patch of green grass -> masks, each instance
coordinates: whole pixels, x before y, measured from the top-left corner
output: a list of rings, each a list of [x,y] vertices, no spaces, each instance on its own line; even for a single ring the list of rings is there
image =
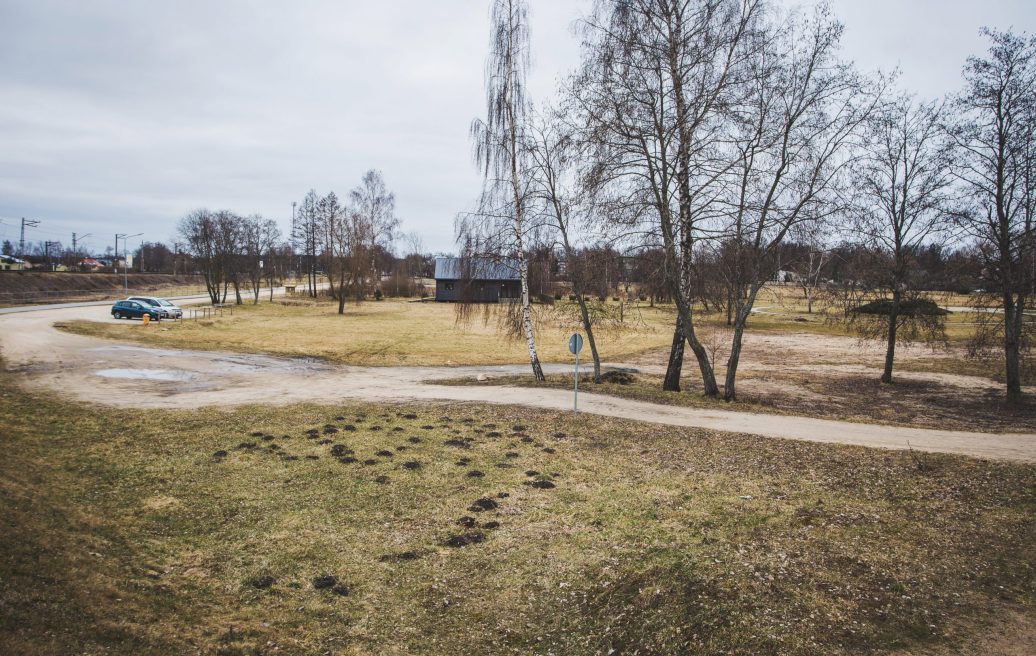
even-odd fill
[[[379,653],[544,653],[853,654],[969,641],[960,625],[978,627],[1004,609],[1033,609],[1036,468],[955,457],[899,453],[724,434],[557,413],[466,405],[308,405],[169,412],[101,409],[20,390],[3,372],[0,391],[0,651],[7,653]],[[313,587],[315,578],[333,574],[347,595]],[[480,532],[483,541],[460,547],[444,546],[450,538]],[[476,513],[468,509],[479,498],[493,499],[499,508]],[[331,449],[349,449],[361,463],[340,462]],[[553,489],[536,489],[531,481],[550,481]],[[261,576],[274,579],[269,587],[255,587]],[[462,516],[474,519],[470,529],[456,523]]]

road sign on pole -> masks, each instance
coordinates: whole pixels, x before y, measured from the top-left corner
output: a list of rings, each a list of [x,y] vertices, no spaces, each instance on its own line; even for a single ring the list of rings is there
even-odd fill
[[[574,398],[573,415],[577,415],[578,403],[578,390],[579,368],[579,354],[583,346],[583,339],[580,334],[576,333],[570,336],[569,345],[569,351],[575,355],[574,391]]]

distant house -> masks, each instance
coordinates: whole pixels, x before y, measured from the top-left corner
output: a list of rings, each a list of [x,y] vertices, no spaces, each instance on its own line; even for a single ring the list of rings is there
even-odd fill
[[[28,263],[20,259],[7,255],[0,255],[0,270],[7,271],[20,271],[29,268]]]
[[[436,259],[435,268],[436,293],[435,300],[442,302],[453,302],[462,301],[486,303],[494,303],[518,300],[522,294],[517,261],[512,259],[494,260],[476,258],[466,263],[459,258],[442,257]],[[464,275],[467,267],[469,275]]]
[[[786,270],[778,270],[774,275],[773,281],[779,283],[799,283],[802,277],[797,272]]]
[[[96,259],[92,258],[84,258],[78,263],[79,269],[86,271],[92,271],[101,268],[106,265]]]

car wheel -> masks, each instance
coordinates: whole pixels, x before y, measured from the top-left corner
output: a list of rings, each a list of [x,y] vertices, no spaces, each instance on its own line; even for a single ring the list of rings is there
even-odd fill
[[[122,314],[119,312],[115,312],[114,311],[113,316],[116,320],[118,320],[122,319]]]

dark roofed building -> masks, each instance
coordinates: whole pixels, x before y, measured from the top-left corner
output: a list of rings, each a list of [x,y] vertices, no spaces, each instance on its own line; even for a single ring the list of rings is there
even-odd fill
[[[470,273],[465,275],[465,263],[459,258],[442,257],[436,259],[435,269],[436,289],[435,301],[454,302],[461,301],[491,303],[516,300],[521,297],[521,287],[517,259],[494,260],[475,258],[467,263]]]

